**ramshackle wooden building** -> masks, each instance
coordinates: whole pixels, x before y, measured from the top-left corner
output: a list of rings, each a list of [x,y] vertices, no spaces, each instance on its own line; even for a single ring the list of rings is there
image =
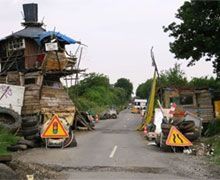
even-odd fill
[[[175,103],[181,108],[185,111],[188,111],[196,115],[201,118],[204,125],[208,123],[217,117],[216,115],[218,107],[215,105],[220,99],[218,99],[216,95],[214,96],[215,92],[207,88],[198,89],[190,88],[163,88],[162,91],[162,99],[163,103],[166,108],[170,108],[169,107],[171,103]]]
[[[43,23],[38,22],[38,8],[37,4],[23,4],[24,16],[24,21],[22,24],[25,28],[6,37],[0,40],[0,83],[2,87],[1,90],[2,96],[0,102],[4,99],[4,96],[10,88],[10,85],[15,85],[25,87],[22,106],[17,112],[22,118],[22,132],[27,139],[31,139],[35,137],[35,135],[40,133],[41,125],[51,118],[54,114],[58,114],[60,119],[62,119],[62,123],[69,127],[70,127],[73,122],[75,113],[75,107],[61,83],[60,78],[79,72],[75,67],[77,59],[74,55],[69,55],[65,49],[65,45],[79,43],[73,39],[57,32],[51,31],[47,31],[42,27]],[[16,107],[8,101],[8,105],[4,104],[3,112],[7,115],[5,108],[16,112]]]

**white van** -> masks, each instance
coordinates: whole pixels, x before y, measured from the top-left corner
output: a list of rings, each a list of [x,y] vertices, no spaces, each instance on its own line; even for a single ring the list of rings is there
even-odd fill
[[[145,99],[134,99],[133,106],[131,112],[134,113],[139,113],[143,110],[146,110],[147,102],[147,100]]]

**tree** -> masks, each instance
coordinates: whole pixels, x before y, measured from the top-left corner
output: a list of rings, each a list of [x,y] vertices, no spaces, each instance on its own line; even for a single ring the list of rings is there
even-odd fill
[[[177,87],[182,87],[187,86],[187,82],[188,83],[186,76],[185,78],[185,74],[184,71],[181,70],[180,64],[178,64],[176,63],[173,68],[168,69],[170,70],[161,71],[160,76],[160,78],[158,82],[159,83],[158,86],[161,87],[166,87],[170,86]]]
[[[77,85],[70,87],[68,91],[70,96],[72,100],[75,104],[78,109],[82,111],[87,111],[102,112],[106,110],[106,108],[114,106],[114,107],[118,108],[122,106],[126,103],[127,103],[126,91],[122,88],[116,87],[112,87],[109,82],[109,78],[106,76],[102,74],[90,73],[89,75],[82,80]]]
[[[220,90],[220,81],[219,81],[212,77],[208,78],[206,75],[205,77],[195,78],[196,77],[192,78],[193,79],[189,82],[189,86],[195,88],[211,88],[215,90],[218,90],[216,89]]]
[[[77,91],[78,95],[81,95],[85,93],[88,89],[93,87],[102,86],[108,88],[110,87],[109,80],[110,79],[106,76],[102,74],[90,73],[87,77],[80,81],[80,83],[73,88]]]
[[[173,37],[175,39],[174,42],[170,43],[170,51],[175,54],[175,57],[179,59],[185,59],[189,61],[188,66],[194,65],[196,61],[199,61],[203,56],[206,61],[212,61],[215,73],[216,73],[218,78],[220,78],[220,17],[220,1],[201,1],[191,0],[190,2],[186,2],[178,9],[178,13],[176,14],[176,18],[179,19],[179,23],[174,22],[170,24],[166,27],[163,27],[165,32],[169,32],[169,36]]]
[[[142,99],[148,99],[150,92],[152,83],[152,79],[148,79],[146,82],[139,85],[136,91],[136,96]]]
[[[188,82],[184,72],[181,68],[180,64],[178,64],[176,63],[173,68],[168,69],[170,70],[161,71],[160,73],[160,77],[157,81],[158,84],[157,85],[158,88],[165,87],[184,87],[188,86]],[[136,96],[140,97],[140,98],[144,99],[149,97],[152,83],[153,79],[148,79],[146,82],[139,85],[136,91]]]
[[[116,83],[115,82],[114,87],[116,87],[124,89],[126,93],[126,98],[128,101],[131,97],[133,90],[133,85],[130,81],[130,80],[125,78],[122,78],[118,79]]]

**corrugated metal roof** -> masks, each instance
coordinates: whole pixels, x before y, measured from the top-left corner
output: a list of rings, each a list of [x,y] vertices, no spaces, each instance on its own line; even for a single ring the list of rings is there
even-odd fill
[[[11,37],[21,37],[32,38],[34,39],[39,38],[40,34],[46,31],[46,30],[41,27],[27,27],[23,29],[5,37],[1,39],[0,38],[0,42],[4,41]]]
[[[44,31],[46,30],[40,27],[27,27],[24,29],[14,33],[11,35],[9,36],[14,36],[25,37],[34,38],[39,37],[39,36],[42,32],[46,32]]]
[[[29,38],[34,39],[39,45],[43,42],[41,42],[43,39],[52,35],[56,36],[57,40],[66,44],[74,44],[78,42],[71,38],[66,36],[66,35],[59,33],[60,32],[47,31],[41,27],[40,27],[29,26],[21,30],[11,34],[11,35],[4,37],[6,38],[0,39],[0,42],[2,42],[12,37],[16,37]]]

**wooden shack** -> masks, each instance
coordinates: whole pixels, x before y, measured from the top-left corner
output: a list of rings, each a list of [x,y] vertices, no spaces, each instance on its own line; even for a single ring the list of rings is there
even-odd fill
[[[47,31],[42,27],[43,23],[38,22],[38,13],[37,4],[32,3],[30,4],[24,4],[23,6],[25,18],[23,23],[24,29],[11,34],[0,40],[0,83],[21,86],[25,87],[23,103],[21,114],[26,124],[28,120],[33,121],[33,117],[39,121],[47,121],[48,113],[52,115],[55,114],[65,115],[67,120],[70,125],[73,123],[75,112],[75,107],[68,95],[59,78],[65,77],[80,72],[75,66],[77,58],[73,55],[70,55],[66,52],[65,45],[79,43],[76,41],[58,32],[51,31]],[[35,126],[26,128],[25,130],[29,132],[32,131],[31,137],[39,131],[39,127]],[[30,133],[28,133],[29,137]]]
[[[177,88],[164,88],[162,92],[162,98],[165,108],[169,108],[171,103],[175,103],[186,111],[188,111],[196,115],[201,118],[203,123],[208,123],[215,118],[214,107],[213,103],[212,94],[209,90],[210,89],[203,89]]]
[[[22,86],[26,87],[24,99],[24,104],[22,110],[22,115],[34,114],[38,112],[45,112],[45,109],[50,109],[51,112],[54,112],[54,106],[61,111],[66,111],[70,108],[74,113],[74,106],[72,102],[68,97],[68,95],[61,83],[59,78],[76,73],[77,71],[74,67],[76,63],[76,56],[70,56],[66,53],[65,46],[67,44],[73,44],[78,42],[58,32],[47,31],[41,26],[44,24],[37,21],[38,17],[37,4],[23,4],[25,18],[25,22],[21,23],[25,28],[0,40],[0,82],[3,83]]]

